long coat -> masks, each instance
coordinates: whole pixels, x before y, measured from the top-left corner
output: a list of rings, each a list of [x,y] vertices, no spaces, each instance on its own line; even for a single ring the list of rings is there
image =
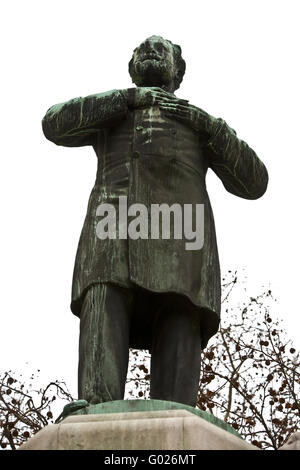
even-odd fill
[[[98,158],[98,169],[95,183],[89,199],[86,217],[78,245],[73,277],[71,311],[79,316],[84,295],[89,286],[101,282],[112,282],[125,287],[137,285],[154,292],[172,292],[184,294],[201,314],[203,348],[209,339],[218,330],[221,302],[220,271],[213,214],[206,188],[205,177],[209,167],[220,177],[227,191],[237,196],[248,199],[258,199],[266,190],[268,179],[266,168],[251,148],[243,141],[237,138],[236,133],[220,118],[217,131],[209,142],[203,142],[198,134],[186,125],[163,115],[158,106],[132,109],[128,107],[125,91],[114,90],[107,93],[76,99],[51,107],[47,112],[42,123],[45,136],[58,145],[71,146],[92,145]],[[192,204],[195,218],[195,204],[204,204],[204,244],[200,250],[186,250],[186,239],[172,239],[110,239],[100,240],[97,235],[96,228],[100,218],[95,214],[100,203],[110,203],[118,210],[119,196],[127,196],[128,206],[134,203],[142,203],[151,211],[150,204]]]

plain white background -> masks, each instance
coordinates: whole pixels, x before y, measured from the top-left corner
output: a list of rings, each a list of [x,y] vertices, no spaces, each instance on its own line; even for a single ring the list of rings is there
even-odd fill
[[[40,121],[51,105],[79,96],[132,86],[127,70],[133,49],[151,34],[161,35],[180,45],[187,64],[186,75],[177,96],[187,99],[216,117],[222,117],[257,153],[269,170],[270,181],[267,193],[258,201],[247,201],[228,194],[212,171],[208,175],[207,184],[215,217],[222,273],[235,268],[246,277],[247,295],[257,295],[263,286],[270,287],[278,300],[278,313],[295,345],[300,347],[299,292],[299,157],[299,2],[291,0],[235,0],[185,1],[169,0],[94,1],[20,0],[3,3],[1,9],[1,172],[1,330],[0,353],[2,371],[12,368],[18,372],[29,373],[39,367],[43,380],[65,379],[76,397],[79,321],[69,310],[73,265],[78,241],[86,210],[88,198],[96,176],[96,159],[91,148],[59,148],[44,138]]]

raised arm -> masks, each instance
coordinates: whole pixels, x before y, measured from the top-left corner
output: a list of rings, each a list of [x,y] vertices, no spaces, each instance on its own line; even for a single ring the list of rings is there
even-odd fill
[[[104,93],[91,95],[84,98],[79,97],[66,102],[52,106],[47,112],[42,121],[42,125],[43,131],[47,139],[58,145],[69,146],[78,146],[91,145],[93,142],[93,137],[100,129],[113,127],[126,117],[128,110],[143,107],[148,107],[170,99],[168,93],[158,87],[139,87],[120,90],[114,90]],[[179,100],[174,97],[171,100],[176,103],[188,103],[184,100]]]
[[[108,92],[91,95],[84,98],[81,97],[73,99],[67,102],[52,106],[47,112],[42,121],[43,132],[47,139],[58,145],[69,146],[78,146],[91,145],[93,141],[93,136],[101,129],[114,126],[121,120],[126,117],[128,108],[126,90],[112,90]]]
[[[193,128],[200,135],[204,145],[203,149],[208,161],[208,164],[221,180],[224,186],[228,191],[237,196],[248,199],[256,199],[260,197],[265,193],[268,182],[268,174],[266,168],[253,150],[242,140],[238,139],[235,131],[228,126],[224,120],[215,118],[199,108],[191,105],[180,105],[169,103],[164,103],[159,105],[165,114],[178,120]]]

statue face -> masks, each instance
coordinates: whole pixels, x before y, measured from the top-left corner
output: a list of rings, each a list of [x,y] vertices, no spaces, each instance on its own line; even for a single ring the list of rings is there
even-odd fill
[[[152,36],[146,39],[141,45],[134,50],[130,71],[133,82],[138,86],[158,86],[170,91],[174,91],[173,82],[176,72],[173,48],[170,43],[159,36]]]

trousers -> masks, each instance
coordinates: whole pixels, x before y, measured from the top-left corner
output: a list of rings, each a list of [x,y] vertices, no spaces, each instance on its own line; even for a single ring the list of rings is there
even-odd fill
[[[108,401],[124,399],[130,346],[136,346],[138,337],[142,348],[143,331],[148,339],[148,347],[151,353],[150,398],[177,402],[195,406],[197,401],[201,361],[201,328],[199,318],[199,312],[194,310],[182,295],[170,293],[156,293],[137,287],[127,288],[109,283],[100,283],[92,286],[87,290],[82,306],[80,318],[79,359],[78,372],[78,397],[94,404]]]

